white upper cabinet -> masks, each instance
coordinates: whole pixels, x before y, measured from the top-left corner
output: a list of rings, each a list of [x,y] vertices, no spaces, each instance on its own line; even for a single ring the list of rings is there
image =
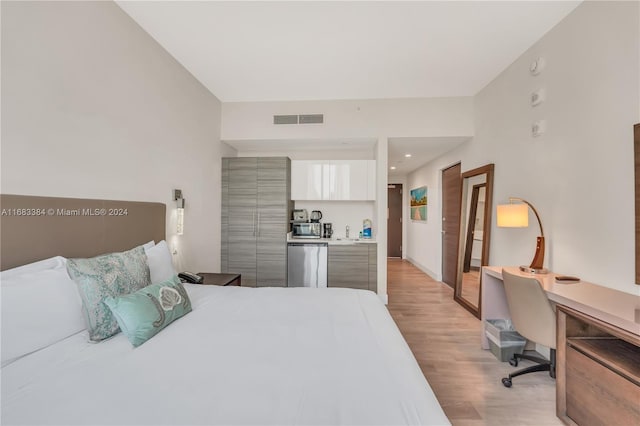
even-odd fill
[[[310,160],[291,161],[291,200],[322,200],[322,177],[323,166],[322,162]]]
[[[326,160],[322,161],[302,160],[300,161],[292,161],[292,173],[291,196],[293,200],[375,200],[375,188],[376,164],[375,160]]]
[[[377,175],[376,162],[375,160],[366,160],[367,166],[367,174],[366,172],[367,178],[367,200],[376,200],[376,193],[377,191],[376,180]]]

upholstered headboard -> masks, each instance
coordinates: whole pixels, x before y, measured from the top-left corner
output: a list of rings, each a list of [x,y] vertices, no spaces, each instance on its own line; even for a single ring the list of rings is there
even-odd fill
[[[89,257],[105,253],[126,250],[154,239],[157,242],[165,239],[166,205],[160,203],[44,197],[0,194],[0,271],[57,255],[68,257]]]

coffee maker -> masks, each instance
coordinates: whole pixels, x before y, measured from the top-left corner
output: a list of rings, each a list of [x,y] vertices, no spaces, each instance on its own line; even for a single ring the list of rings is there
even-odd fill
[[[322,237],[325,238],[331,238],[333,233],[332,228],[332,224],[330,223],[323,223],[323,233]]]

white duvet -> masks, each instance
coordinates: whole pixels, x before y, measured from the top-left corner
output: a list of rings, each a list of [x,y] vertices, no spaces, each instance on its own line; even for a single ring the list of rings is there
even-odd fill
[[[205,424],[256,425],[335,425],[339,424],[386,425],[422,424],[444,425],[449,423],[407,345],[385,307],[373,292],[345,289],[278,288],[252,288],[185,285],[192,300],[193,312],[175,322],[138,348],[133,348],[122,333],[107,341],[97,344],[87,343],[86,331],[18,360],[2,369],[1,424],[117,425],[201,425]]]

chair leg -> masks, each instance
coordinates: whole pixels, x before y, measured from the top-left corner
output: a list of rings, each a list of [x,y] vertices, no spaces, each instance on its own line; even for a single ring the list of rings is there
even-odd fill
[[[518,353],[514,354],[514,358],[518,359],[524,359],[539,363],[541,363],[540,364],[549,362],[549,361],[543,358],[535,356],[524,354],[516,354]]]
[[[527,359],[538,363],[537,365],[531,366],[517,371],[507,376],[509,377],[502,378],[502,382],[505,387],[512,387],[512,378],[528,373],[540,371],[549,371],[551,377],[555,379],[556,355],[556,350],[551,348],[549,361],[539,357],[523,354],[515,354],[510,361],[511,365],[517,366],[519,359]]]
[[[544,364],[539,364],[524,368],[508,375],[511,380],[514,377],[533,372],[542,371],[548,371],[550,370],[550,366],[549,362]]]

